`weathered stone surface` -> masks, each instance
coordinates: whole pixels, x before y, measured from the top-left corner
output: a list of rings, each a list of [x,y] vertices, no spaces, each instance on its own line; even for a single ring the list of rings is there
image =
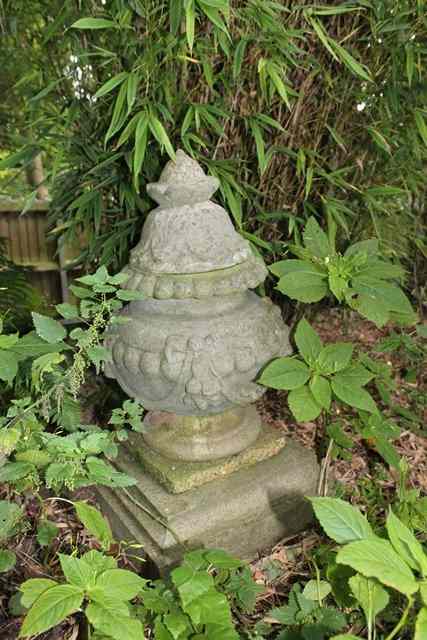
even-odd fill
[[[286,440],[282,434],[272,427],[264,424],[256,441],[251,445],[241,449],[239,440],[235,443],[241,453],[217,460],[202,462],[188,462],[177,460],[171,460],[163,456],[146,445],[142,437],[136,436],[132,438],[132,448],[137,458],[142,462],[142,467],[156,478],[172,493],[181,493],[235,472],[242,468],[253,465],[275,455],[285,446]]]
[[[260,434],[261,426],[261,419],[254,405],[239,407],[222,413],[205,416],[181,416],[167,412],[149,412],[144,419],[143,428],[143,437],[146,444],[156,452],[171,460],[199,462],[215,460],[234,455],[254,444]]]
[[[106,374],[116,378],[126,393],[140,401],[146,409],[168,411],[183,415],[210,415],[255,402],[266,389],[254,382],[261,368],[274,357],[289,354],[291,350],[288,338],[289,330],[283,323],[279,309],[268,299],[248,291],[230,296],[204,300],[145,300],[133,302],[121,313],[131,319],[127,323],[118,325],[111,331],[106,343],[112,351],[113,362],[106,367]]]
[[[292,535],[308,526],[311,521],[311,507],[304,497],[316,494],[319,471],[318,465],[313,452],[302,447],[297,443],[288,441],[280,453],[255,465],[181,494],[173,496],[135,462],[128,448],[123,450],[117,467],[138,479],[138,485],[125,492],[102,487],[97,489],[103,510],[109,518],[116,538],[120,540],[135,541],[143,545],[145,551],[163,572],[180,561],[185,550],[192,548],[221,548],[241,558],[250,560],[282,539]]]

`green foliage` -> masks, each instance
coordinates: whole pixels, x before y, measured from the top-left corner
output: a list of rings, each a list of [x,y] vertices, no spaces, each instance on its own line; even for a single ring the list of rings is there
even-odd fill
[[[340,302],[344,302],[379,327],[392,320],[404,324],[412,324],[417,320],[409,301],[400,288],[391,280],[402,279],[404,273],[401,267],[378,258],[379,246],[378,240],[369,240],[350,245],[343,255],[336,252],[335,245],[319,225],[314,217],[310,217],[303,232],[304,246],[293,246],[289,248],[300,259],[284,260],[273,264],[270,268],[273,274],[280,278],[277,286],[278,290],[295,300],[307,303],[317,302],[330,293]]]
[[[104,430],[94,425],[82,425],[80,409],[76,399],[88,369],[93,365],[98,373],[103,363],[109,361],[111,354],[103,345],[104,333],[109,323],[116,321],[113,315],[123,308],[122,293],[128,299],[134,292],[119,288],[126,282],[126,276],[119,274],[111,277],[105,267],[101,267],[95,273],[77,279],[82,286],[74,286],[74,293],[81,298],[77,305],[62,304],[56,309],[62,317],[73,318],[77,326],[68,331],[59,320],[33,312],[35,331],[20,337],[18,333],[0,335],[0,349],[2,353],[0,379],[16,391],[23,389],[21,396],[11,401],[4,417],[0,417],[0,450],[4,463],[0,468],[0,481],[9,483],[21,491],[43,483],[56,490],[98,484],[116,487],[133,485],[135,480],[119,472],[101,456],[111,459],[117,456],[117,442],[127,438],[125,423],[140,429],[142,408],[129,401],[113,415],[112,422],[122,427],[114,431]],[[29,370],[31,379],[25,378]],[[117,421],[119,415],[126,419]]]
[[[420,631],[423,627],[425,618],[425,582],[427,574],[427,554],[411,530],[390,510],[386,522],[387,539],[376,536],[367,521],[356,508],[338,499],[328,498],[314,498],[312,501],[317,518],[327,534],[339,544],[345,544],[338,551],[336,558],[337,563],[348,566],[357,573],[349,578],[349,584],[352,594],[363,609],[368,628],[368,638],[372,637],[376,617],[387,608],[390,600],[388,589],[391,588],[407,597],[407,606],[395,628],[388,637],[393,637],[405,623],[415,603],[415,595],[420,594],[422,603],[417,618],[415,639],[421,639]]]
[[[119,568],[115,559],[111,556],[92,550],[81,556],[58,554],[66,584],[46,579],[29,579],[21,585],[22,605],[29,609],[22,626],[20,636],[26,637],[47,631],[84,606],[84,612],[91,629],[97,633],[116,640],[144,638],[144,625],[148,623],[160,638],[188,637],[234,639],[239,638],[234,626],[229,603],[224,592],[246,601],[252,598],[259,589],[251,581],[241,562],[221,550],[197,551],[187,553],[181,566],[173,570],[169,580],[150,583],[131,571]],[[111,531],[105,519],[97,510],[83,503],[75,503],[76,510],[86,528],[97,537],[106,550],[112,541]]]
[[[322,598],[312,597],[311,588],[303,591],[302,592],[300,584],[295,584],[290,592],[288,604],[281,607],[272,609],[270,613],[272,617],[283,625],[291,627],[294,631],[292,637],[287,630],[277,637],[285,640],[290,637],[300,640],[308,640],[311,638],[318,638],[322,640],[329,638],[335,633],[344,629],[347,622],[345,615],[335,608],[322,606]],[[318,595],[322,590],[326,594],[324,587],[321,583],[317,583],[316,588]]]
[[[303,318],[298,324],[295,334],[295,340],[302,359],[291,357],[278,358],[265,367],[258,381],[262,384],[273,388],[289,390],[288,399],[290,409],[298,422],[316,419],[323,410],[329,411],[332,399],[336,399],[358,409],[377,414],[378,410],[373,399],[363,387],[375,377],[359,360],[353,360],[353,346],[349,343],[337,343],[324,346],[319,337],[307,321]]]

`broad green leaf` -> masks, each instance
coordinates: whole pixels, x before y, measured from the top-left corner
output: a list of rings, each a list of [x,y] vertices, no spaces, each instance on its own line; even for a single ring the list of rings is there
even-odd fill
[[[318,369],[325,374],[332,374],[347,368],[349,366],[353,352],[353,346],[351,343],[337,342],[326,346],[322,349],[317,360]]]
[[[329,381],[325,378],[317,374],[315,374],[310,381],[309,386],[312,393],[317,403],[327,410],[329,410],[331,402],[331,389]]]
[[[322,410],[322,406],[316,401],[312,393],[307,385],[302,386],[289,392],[288,397],[288,404],[296,420],[300,422],[307,422],[316,419],[320,414]]]
[[[15,334],[6,334],[0,335],[0,350],[7,350],[14,346],[19,340],[19,334],[17,333]]]
[[[89,533],[95,537],[100,542],[103,547],[108,549],[114,540],[112,534],[111,529],[107,521],[97,509],[83,502],[75,502],[74,505],[78,516],[80,520]]]
[[[0,483],[11,482],[22,479],[34,470],[33,464],[26,462],[7,462],[4,466],[0,468]]]
[[[84,596],[83,591],[79,588],[73,585],[64,584],[52,587],[43,592],[35,601],[25,618],[18,637],[25,637],[37,635],[55,626],[80,609],[83,602]]]
[[[305,260],[293,259],[289,259],[276,262],[269,266],[269,270],[275,275],[280,278],[300,272],[326,279],[327,277],[327,272],[325,268]]]
[[[338,374],[332,378],[331,383],[333,393],[335,394],[337,398],[345,403],[358,409],[372,413],[378,413],[378,409],[371,395],[364,389],[355,385],[349,384],[340,380],[339,374]]]
[[[59,343],[66,337],[67,333],[64,327],[57,321],[49,317],[33,312],[31,313],[37,335],[48,343],[53,344]]]
[[[354,596],[363,609],[367,621],[368,627],[372,626],[377,615],[386,608],[389,602],[389,596],[387,592],[379,582],[373,578],[368,578],[360,574],[357,574],[349,579],[349,585]]]
[[[312,579],[307,582],[304,587],[302,594],[307,599],[316,601],[320,602],[330,594],[332,590],[330,583],[324,580],[319,580],[319,581]]]
[[[371,538],[374,534],[372,529],[366,518],[357,508],[339,498],[319,497],[315,498],[310,498],[316,516],[328,536],[340,544]]]
[[[91,347],[87,350],[87,354],[90,359],[94,364],[96,368],[97,373],[99,372],[101,363],[108,362],[112,362],[112,356],[111,351],[100,345],[96,345],[98,346]]]
[[[352,439],[348,437],[346,433],[344,432],[342,424],[338,422],[334,422],[327,426],[327,433],[329,437],[335,441],[337,445],[346,449],[353,449],[353,443]]]
[[[0,349],[0,379],[7,383],[11,384],[15,378],[18,372],[18,356],[12,351]]]
[[[427,637],[427,606],[424,606],[419,612],[416,619],[414,640],[425,640]]]
[[[231,555],[223,550],[218,550],[214,549],[206,552],[204,555],[205,558],[208,563],[213,565],[216,569],[232,569],[241,567],[244,563],[243,561]]]
[[[117,296],[120,300],[127,301],[139,300],[143,300],[145,297],[143,293],[135,290],[122,289],[117,292]]]
[[[349,565],[358,572],[368,577],[376,578],[384,585],[391,587],[407,596],[414,594],[419,587],[409,567],[399,556],[394,550],[390,542],[377,537],[372,537],[366,540],[359,540],[348,544],[339,551],[337,557],[337,562],[342,564]]]
[[[304,245],[312,255],[318,258],[324,259],[334,253],[330,246],[327,234],[323,231],[317,221],[314,217],[310,217],[303,232],[303,237]]]
[[[68,582],[78,587],[86,590],[93,586],[95,581],[95,572],[86,561],[71,555],[58,554],[62,570],[67,581]]]
[[[181,637],[188,637],[188,634],[192,632],[191,624],[188,618],[188,616],[181,612],[174,612],[166,614],[163,618],[164,624],[168,631],[171,635],[173,639],[177,639]],[[156,632],[156,638],[158,637]]]
[[[112,599],[123,600],[131,600],[144,588],[146,581],[131,571],[120,569],[111,569],[104,572],[99,575],[96,581],[95,590],[100,590]]]
[[[284,275],[279,281],[276,288],[290,298],[298,300],[306,303],[317,302],[323,298],[328,294],[328,285],[326,276],[318,271],[309,263],[297,260],[283,261],[286,263],[298,263],[301,268],[289,270],[289,275]],[[271,270],[274,273],[273,267]]]
[[[94,95],[94,98],[99,98],[105,95],[111,91],[117,86],[121,84],[129,75],[127,72],[120,72],[120,73],[111,78],[100,87]]]
[[[16,534],[23,517],[23,510],[18,504],[5,500],[0,500],[0,543],[4,543],[11,537]]]
[[[277,389],[284,389],[289,390],[298,388],[305,384],[310,376],[310,371],[305,363],[295,358],[287,357],[283,357],[274,360],[264,368],[258,382],[266,386]]]
[[[111,20],[100,18],[82,18],[73,23],[70,28],[83,29],[99,29],[116,28],[117,24]]]
[[[97,603],[90,603],[86,609],[86,615],[91,625],[100,632],[115,640],[144,640],[144,631],[142,623],[138,620],[124,615],[118,607],[111,606],[107,607]]]
[[[9,571],[15,566],[16,562],[16,556],[14,552],[10,550],[4,549],[0,549],[0,573],[4,573]]]
[[[40,520],[37,527],[37,540],[40,546],[49,546],[58,534],[59,529],[56,524],[50,521],[46,520]]]
[[[344,370],[339,372],[335,377],[339,379],[342,383],[351,386],[362,387],[372,380],[375,376],[375,374],[365,368],[362,364],[358,363],[354,363]]]
[[[394,548],[401,558],[413,569],[421,573],[427,579],[427,555],[424,551],[423,548],[414,535],[409,529],[390,509],[386,522],[387,532],[390,540]]]
[[[372,322],[379,328],[383,327],[390,319],[390,315],[388,309],[379,301],[367,295],[362,295],[357,296],[357,299],[352,302],[351,305],[360,315]]]
[[[77,281],[90,286],[95,285],[101,285],[106,284],[109,278],[108,271],[105,266],[100,266],[94,273],[85,275],[75,279]]]
[[[348,247],[344,254],[345,257],[350,257],[355,255],[359,253],[364,254],[376,256],[379,251],[379,243],[377,239],[372,238],[367,240],[358,242],[353,244]]]
[[[427,580],[426,580],[420,583],[420,594],[422,602],[427,606]]]
[[[314,364],[322,349],[322,342],[316,331],[311,326],[304,317],[298,324],[294,338],[299,351],[306,362],[310,365]]]
[[[397,470],[399,469],[401,459],[398,452],[391,442],[386,438],[377,434],[374,438],[374,444],[375,448],[380,455],[388,465]]]
[[[47,590],[53,587],[58,586],[58,583],[50,579],[42,578],[38,578],[34,579],[30,579],[21,584],[19,588],[22,594],[21,601],[22,605],[26,608],[29,609],[38,597]]]
[[[55,308],[62,317],[66,319],[75,319],[79,317],[79,312],[77,306],[72,304],[66,303],[62,303],[55,306]]]

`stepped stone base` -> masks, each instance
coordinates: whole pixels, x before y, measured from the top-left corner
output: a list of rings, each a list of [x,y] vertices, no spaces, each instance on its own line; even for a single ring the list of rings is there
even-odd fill
[[[314,453],[293,441],[287,441],[286,446],[278,453],[267,459],[235,472],[179,494],[171,494],[135,460],[135,449],[130,445],[123,449],[116,466],[138,480],[138,484],[126,490],[102,487],[97,490],[102,509],[109,520],[116,539],[139,543],[162,573],[178,563],[186,551],[197,548],[220,548],[243,559],[250,560],[285,537],[290,536],[305,528],[311,522],[312,514],[310,504],[304,497],[316,495],[319,469]]]

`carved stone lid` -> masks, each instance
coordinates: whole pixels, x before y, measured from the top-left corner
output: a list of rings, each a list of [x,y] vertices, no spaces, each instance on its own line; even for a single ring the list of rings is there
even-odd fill
[[[261,259],[255,257],[247,240],[237,233],[226,210],[209,199],[220,185],[217,178],[206,175],[198,163],[179,150],[176,155],[176,161],[169,161],[163,171],[158,182],[149,184],[146,190],[160,205],[149,214],[144,225],[140,242],[132,252],[128,271],[131,277],[125,286],[142,290],[147,296],[162,298],[184,298],[226,294],[255,287],[265,279],[267,272]]]

